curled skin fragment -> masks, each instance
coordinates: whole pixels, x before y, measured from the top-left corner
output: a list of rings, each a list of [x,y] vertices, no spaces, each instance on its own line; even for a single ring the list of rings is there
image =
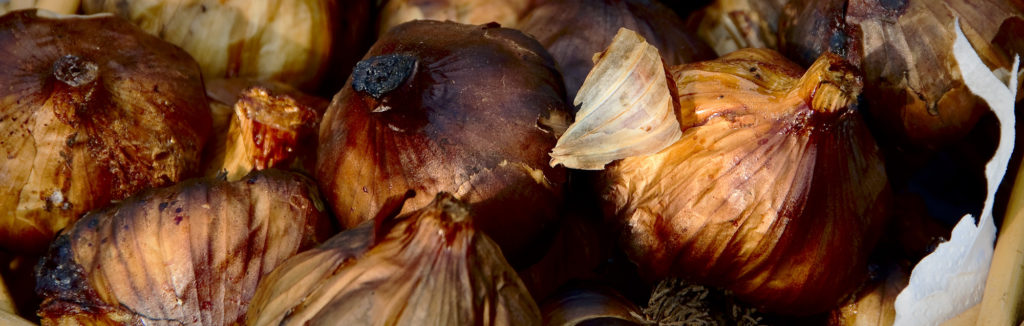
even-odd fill
[[[441,193],[427,206],[403,216],[395,217],[401,209],[401,201],[413,196],[409,193],[403,198],[392,198],[373,222],[338,234],[323,245],[289,259],[271,273],[260,285],[247,316],[247,323],[254,326],[273,325],[316,325],[325,323],[344,325],[540,325],[540,312],[525,287],[493,241],[475,228],[470,207],[447,193]]]
[[[607,50],[595,57],[597,62],[580,89],[573,104],[583,106],[576,114],[575,121],[559,139],[551,154],[551,166],[560,164],[573,169],[599,170],[612,161],[628,157],[655,153],[677,141],[682,133],[676,116],[664,66],[656,48],[646,42],[642,36],[627,29],[620,29]]]
[[[252,172],[243,180],[232,182],[216,179],[196,179],[165,188],[146,191],[107,208],[89,213],[59,236],[36,267],[37,275],[36,293],[44,299],[38,313],[45,325],[112,325],[125,324],[170,325],[224,325],[241,323],[259,281],[287,258],[326,239],[333,230],[311,180],[296,174],[274,170]]]

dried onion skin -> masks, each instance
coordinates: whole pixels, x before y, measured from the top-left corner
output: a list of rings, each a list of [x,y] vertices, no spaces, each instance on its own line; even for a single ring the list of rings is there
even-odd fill
[[[37,267],[37,294],[45,299],[39,311],[44,325],[105,324],[159,324],[220,325],[241,323],[258,281],[291,255],[325,241],[332,232],[330,221],[317,197],[315,185],[308,179],[296,174],[273,170],[250,173],[244,180],[233,182],[216,179],[192,180],[169,187],[147,191],[108,208],[89,213],[59,236]]]
[[[300,254],[278,267],[260,286],[247,317],[248,325],[317,325],[321,324],[362,325],[540,325],[539,309],[512,268],[504,259],[497,245],[473,226],[474,215],[466,204],[445,193],[440,193],[429,206],[402,216],[394,216],[402,207],[386,207],[375,221],[337,235],[322,246]]]
[[[621,236],[626,252],[648,277],[678,276],[726,288],[760,308],[783,313],[808,314],[830,310],[854,291],[867,275],[867,259],[885,223],[889,188],[877,145],[853,106],[861,84],[855,70],[835,55],[823,55],[806,73],[774,51],[747,48],[714,60],[672,68],[672,77],[678,87],[680,111],[694,115],[696,124],[685,128],[679,141],[657,154],[627,158],[609,166],[604,173],[604,198],[610,218],[624,229]]]

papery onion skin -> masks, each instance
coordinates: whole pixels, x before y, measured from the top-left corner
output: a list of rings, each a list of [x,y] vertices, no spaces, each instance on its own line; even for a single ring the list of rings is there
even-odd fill
[[[902,146],[936,149],[964,138],[988,110],[986,105],[965,87],[952,55],[954,18],[958,18],[968,32],[967,37],[976,48],[986,64],[995,68],[1010,69],[1013,53],[1024,51],[1024,46],[1012,44],[1005,36],[1024,34],[1022,6],[1006,0],[985,0],[981,1],[953,0],[920,1],[840,0],[818,1],[794,0],[787,5],[780,20],[779,41],[780,51],[800,63],[807,64],[823,52],[837,53],[859,67],[865,76],[865,98],[869,104],[868,117],[882,129],[887,143]]]
[[[728,288],[739,297],[769,311],[808,315],[833,308],[862,282],[867,272],[866,261],[886,220],[889,188],[877,146],[852,105],[861,85],[853,69],[833,54],[824,56],[801,78],[801,69],[770,50],[746,48],[716,60],[675,67],[672,73],[678,87],[680,110],[694,112],[699,123],[685,130],[679,142],[654,155],[628,158],[609,166],[604,175],[604,196],[611,219],[624,228],[622,238],[626,252],[648,277],[678,276]]]
[[[711,48],[685,28],[684,22],[670,9],[656,1],[630,0],[601,0],[585,1],[563,0],[548,0],[541,3],[523,18],[518,28],[535,37],[551,54],[557,62],[565,82],[568,98],[573,99],[590,71],[594,66],[593,56],[606,48],[620,28],[626,28],[637,32],[658,48],[663,60],[669,65],[676,65],[715,58],[715,53]]]
[[[37,294],[45,298],[39,312],[44,325],[73,324],[176,324],[221,325],[240,323],[259,280],[287,258],[326,239],[333,231],[312,181],[296,174],[272,170],[253,173],[237,183],[210,179],[187,181],[174,186],[147,191],[108,208],[89,213],[57,238],[46,257],[37,266]]]
[[[347,29],[354,29],[365,35],[366,28],[349,16],[368,16],[367,1],[357,0],[336,1],[332,0],[261,0],[257,1],[243,0],[86,0],[81,4],[85,13],[110,12],[129,20],[148,32],[183,48],[199,62],[204,78],[249,77],[281,81],[307,91],[317,90],[330,62],[335,41],[354,48],[356,42]],[[337,51],[353,51],[353,48],[344,48]],[[363,17],[354,19],[369,20]],[[338,72],[348,73],[346,69]]]
[[[260,286],[247,317],[248,325],[306,325],[310,324],[371,325],[540,325],[539,310],[513,269],[504,259],[497,245],[472,225],[476,217],[468,205],[442,192],[433,203],[407,215],[394,217],[401,207],[384,207],[380,217],[357,228],[340,233],[321,246],[293,257],[274,270]]]
[[[532,0],[392,0],[388,0],[381,10],[379,26],[380,35],[386,33],[389,29],[402,23],[414,20],[424,20],[451,21],[466,24],[485,24],[494,22],[504,27],[515,28],[532,4]]]
[[[163,186],[197,174],[201,151],[210,132],[210,117],[198,67],[193,59],[177,47],[146,34],[126,21],[112,16],[64,16],[55,18],[49,13],[26,10],[9,13],[0,19],[0,45],[7,54],[0,58],[0,85],[5,85],[0,92],[0,157],[5,158],[0,165],[0,247],[23,253],[41,253],[57,232],[86,212],[150,187]]]
[[[521,32],[492,25],[465,25],[449,22],[415,21],[397,26],[379,40],[357,67],[352,79],[335,97],[321,124],[316,176],[342,227],[353,227],[373,217],[386,199],[412,189],[419,193],[405,207],[421,207],[432,200],[431,194],[446,190],[470,203],[479,214],[476,224],[500,245],[513,264],[521,266],[540,250],[531,250],[545,230],[557,221],[566,174],[563,168],[549,168],[547,152],[555,145],[555,138],[540,125],[539,120],[567,110],[563,87],[551,58],[538,43]]]

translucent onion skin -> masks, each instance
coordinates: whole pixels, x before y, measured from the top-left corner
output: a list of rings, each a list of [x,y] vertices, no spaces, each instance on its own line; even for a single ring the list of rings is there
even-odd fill
[[[554,57],[563,75],[569,100],[573,99],[595,63],[593,56],[607,48],[620,28],[626,28],[637,32],[658,49],[666,65],[676,65],[715,58],[715,52],[692,33],[684,28],[685,24],[674,12],[657,1],[635,0],[546,0],[530,11],[517,28],[535,37]]]
[[[935,149],[962,139],[988,110],[986,105],[965,87],[952,55],[954,20],[958,17],[970,40],[986,64],[1005,73],[1010,69],[1013,54],[1024,51],[1024,46],[1014,40],[1024,33],[1024,5],[1004,0],[892,0],[832,0],[824,1],[792,0],[786,7],[780,19],[779,42],[780,51],[801,64],[808,64],[825,51],[841,55],[861,69],[865,77],[865,97],[868,103],[868,117],[884,131],[886,140],[896,145]]]
[[[173,45],[151,36],[124,20],[108,15],[55,17],[50,13],[25,10],[10,13],[0,18],[0,46],[6,54],[0,60],[0,122],[0,247],[21,253],[42,253],[57,231],[76,220],[82,213],[128,196],[142,189],[167,185],[198,174],[201,152],[210,132],[211,120],[198,66],[188,54]]]
[[[224,325],[241,323],[259,281],[287,258],[328,238],[332,232],[330,221],[319,199],[312,181],[296,174],[272,170],[255,172],[237,183],[211,179],[187,181],[174,186],[147,191],[108,208],[89,213],[58,237],[37,267],[37,294],[45,299],[38,313],[46,325],[81,325],[157,324]]]
[[[604,196],[611,218],[623,228],[622,239],[628,256],[650,277],[678,276],[731,289],[738,297],[769,311],[798,314],[820,313],[836,306],[865,280],[867,259],[885,222],[890,190],[877,146],[853,105],[861,83],[853,68],[834,55],[823,55],[801,78],[801,69],[772,50],[744,49],[715,60],[672,68],[672,76],[678,86],[680,110],[696,115],[696,124],[684,129],[682,139],[657,154],[627,158],[606,168]]]
[[[566,170],[547,166],[548,154],[556,140],[550,131],[543,128],[539,120],[567,110],[562,83],[551,58],[538,43],[521,32],[492,25],[464,25],[450,22],[414,21],[394,27],[376,43],[356,68],[352,79],[335,97],[324,117],[320,130],[316,177],[341,225],[350,228],[372,218],[385,200],[413,188],[418,194],[406,207],[421,207],[432,200],[432,195],[442,191],[450,192],[470,203],[479,214],[476,224],[499,244],[516,266],[541,251],[528,248],[538,244],[543,231],[556,222],[562,201]]]
[[[389,203],[375,221],[337,235],[320,247],[304,252],[286,261],[261,283],[247,316],[248,325],[487,325],[540,325],[539,309],[512,268],[504,259],[497,245],[472,225],[476,217],[466,204],[445,193],[440,193],[432,204],[397,218],[393,215],[402,208]]]

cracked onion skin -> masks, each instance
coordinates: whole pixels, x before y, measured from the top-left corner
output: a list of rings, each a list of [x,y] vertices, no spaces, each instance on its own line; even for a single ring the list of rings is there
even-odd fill
[[[518,28],[535,37],[554,57],[563,75],[568,97],[572,100],[595,64],[594,55],[606,49],[620,28],[626,28],[637,32],[658,49],[666,65],[676,65],[715,58],[715,52],[692,32],[686,29],[685,24],[673,11],[655,0],[546,0],[541,2],[522,19]]]
[[[41,253],[56,233],[85,212],[123,198],[145,188],[167,185],[198,173],[201,151],[210,132],[211,119],[197,64],[187,53],[170,44],[148,35],[126,21],[109,15],[83,16],[56,16],[42,11],[27,10],[10,13],[0,18],[0,47],[5,54],[0,59],[0,85],[4,85],[0,91],[0,169],[0,247],[21,253]]]
[[[610,217],[623,228],[621,236],[627,254],[649,278],[677,276],[730,289],[740,298],[766,310],[790,314],[811,314],[835,308],[865,280],[867,260],[885,223],[890,190],[879,150],[854,106],[862,83],[855,70],[836,55],[823,55],[806,73],[774,51],[762,49],[744,49],[711,61],[675,67],[671,73],[678,88],[680,112],[690,112],[692,124],[684,125],[681,140],[656,154],[626,158],[609,166],[604,173],[604,197]]]
[[[85,325],[156,324],[223,325],[240,323],[259,281],[281,263],[296,253],[319,244],[332,234],[330,220],[318,198],[313,181],[294,173],[268,170],[252,173],[242,180],[231,182],[220,179],[194,179],[170,187],[149,190],[107,208],[89,213],[59,236],[37,267],[37,294],[45,299],[38,313],[45,325]]]
[[[823,1],[792,0],[783,11],[778,34],[780,51],[799,63],[807,65],[823,52],[831,52],[842,56],[862,70],[865,77],[864,95],[868,105],[867,116],[884,134],[885,142],[899,146],[935,150],[964,139],[988,110],[984,102],[966,89],[953,56],[954,20],[958,18],[968,38],[986,64],[1006,75],[1011,67],[1014,53],[1024,52],[1024,47],[1013,42],[1024,33],[1024,5],[1006,0],[832,0]]]
[[[260,285],[247,316],[248,325],[501,325],[540,325],[540,312],[523,283],[503,257],[500,248],[487,236],[475,228],[474,223],[480,216],[465,203],[446,193],[439,193],[431,204],[396,218],[405,198],[395,197],[385,204],[378,217],[356,228],[338,234],[319,247],[302,253],[288,260],[270,274]]]
[[[566,176],[564,168],[549,168],[547,152],[555,145],[555,137],[541,126],[540,119],[567,112],[562,83],[551,58],[538,43],[521,32],[492,25],[464,25],[450,22],[414,21],[393,28],[377,42],[357,66],[348,84],[336,95],[321,122],[316,177],[341,226],[350,228],[372,218],[385,200],[411,189],[420,194],[408,201],[407,207],[421,207],[432,201],[431,194],[448,191],[470,203],[479,214],[476,224],[500,245],[514,266],[524,266],[542,251],[530,248],[541,243],[543,233],[557,222]]]

